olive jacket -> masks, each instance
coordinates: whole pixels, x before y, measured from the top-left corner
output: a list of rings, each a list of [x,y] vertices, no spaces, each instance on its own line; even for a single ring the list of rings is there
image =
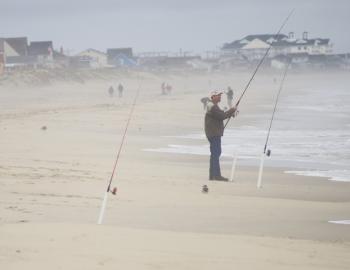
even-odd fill
[[[218,105],[216,105],[211,102],[209,102],[207,106],[207,111],[205,115],[205,133],[207,138],[209,138],[217,136],[223,136],[224,130],[224,120],[232,116],[234,116],[234,112],[230,111],[226,111],[226,112],[220,109]]]

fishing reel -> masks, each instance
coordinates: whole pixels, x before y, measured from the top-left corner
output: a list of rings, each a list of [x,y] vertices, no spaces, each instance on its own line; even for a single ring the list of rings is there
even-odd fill
[[[266,154],[267,157],[270,157],[271,153],[271,151],[272,150],[268,149],[265,154]]]
[[[115,187],[111,190],[108,191],[114,195],[118,194],[117,193],[117,187]]]
[[[231,117],[233,117],[233,118],[237,116],[238,116],[239,112],[237,109],[232,115]],[[224,107],[224,111],[227,111],[228,108],[226,107]]]

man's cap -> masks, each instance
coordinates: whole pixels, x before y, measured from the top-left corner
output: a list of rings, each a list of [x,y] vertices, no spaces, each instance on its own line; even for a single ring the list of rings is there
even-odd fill
[[[212,98],[210,97],[215,96],[223,94],[223,92],[218,90],[214,90],[210,92],[209,97]]]

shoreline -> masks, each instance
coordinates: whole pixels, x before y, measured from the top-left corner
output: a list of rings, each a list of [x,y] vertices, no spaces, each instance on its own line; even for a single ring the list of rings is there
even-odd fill
[[[293,174],[297,176],[301,176],[325,178],[330,181],[339,182],[350,182],[350,178],[346,176],[338,176],[334,172],[345,171],[343,166],[337,165],[328,166],[328,164],[320,162],[306,160],[302,160],[274,159],[270,159],[266,156],[264,167],[279,168],[284,169],[284,173],[289,174]],[[199,144],[196,144],[197,150],[186,150],[187,145],[183,144],[184,140],[192,140],[185,137],[177,136],[165,136],[166,137],[176,139],[180,144],[173,142],[165,147],[153,148],[146,148],[141,151],[147,152],[162,153],[172,155],[191,155],[195,156],[210,157],[209,153],[195,153],[192,151],[199,151]],[[238,156],[237,162],[243,163],[243,166],[249,166],[254,167],[254,163],[258,168],[260,161],[260,155],[255,157],[246,155],[242,157]],[[224,153],[221,156],[221,164],[232,164],[233,156],[231,157]],[[321,167],[327,165],[328,169],[321,170],[316,167]],[[209,152],[209,144],[206,151]],[[222,149],[225,150],[225,144]],[[194,140],[198,142],[198,138]],[[325,175],[329,174],[329,176]]]

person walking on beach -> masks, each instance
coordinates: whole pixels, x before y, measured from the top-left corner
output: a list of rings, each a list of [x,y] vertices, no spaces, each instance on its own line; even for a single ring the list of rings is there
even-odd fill
[[[166,95],[166,84],[164,81],[161,85],[161,93],[162,95]]]
[[[208,97],[204,97],[200,99],[200,100],[203,105],[203,109],[206,110],[208,102],[210,102],[210,99]]]
[[[124,88],[122,84],[120,82],[118,86],[119,97],[120,99],[123,95],[123,92]]]
[[[114,93],[114,89],[113,86],[110,86],[108,90],[109,96],[112,97],[113,97]]]
[[[230,117],[235,117],[236,107],[233,107],[226,111],[221,110],[218,104],[221,100],[221,96],[223,92],[217,91],[212,91],[210,94],[211,101],[207,103],[207,111],[205,115],[205,133],[208,140],[210,144],[210,161],[209,176],[209,180],[226,181],[229,180],[221,175],[220,164],[219,160],[221,153],[221,138],[224,132],[224,125],[223,121]]]
[[[166,88],[166,92],[169,96],[170,95],[172,90],[172,86],[168,83],[167,82]]]
[[[226,91],[227,99],[228,107],[230,108],[232,107],[232,103],[234,94],[232,89],[229,85],[227,92]]]

